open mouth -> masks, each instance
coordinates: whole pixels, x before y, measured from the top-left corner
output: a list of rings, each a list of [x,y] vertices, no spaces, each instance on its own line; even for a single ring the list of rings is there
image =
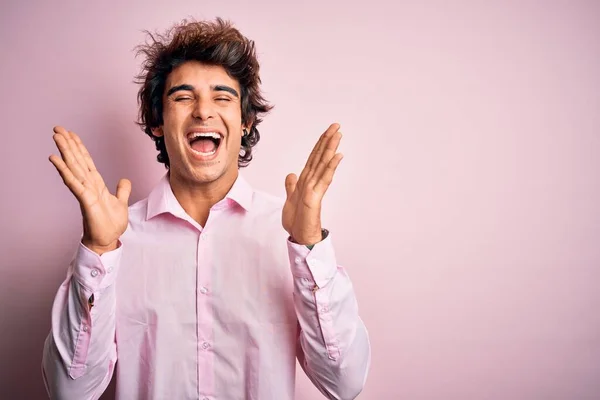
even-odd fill
[[[210,157],[216,153],[223,139],[221,135],[217,132],[192,132],[187,135],[188,142],[193,152],[200,156],[205,157]]]

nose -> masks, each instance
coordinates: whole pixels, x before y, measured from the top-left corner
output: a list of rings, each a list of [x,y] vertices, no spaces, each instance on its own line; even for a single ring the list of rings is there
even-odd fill
[[[197,101],[194,108],[192,115],[195,119],[199,119],[205,121],[209,119],[214,117],[214,108],[212,102],[209,98],[204,97],[200,97]]]

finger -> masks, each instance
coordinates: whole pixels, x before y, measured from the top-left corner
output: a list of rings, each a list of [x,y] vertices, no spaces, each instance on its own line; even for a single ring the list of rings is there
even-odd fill
[[[63,150],[67,150],[71,153],[72,157],[70,161],[77,164],[80,168],[80,173],[87,178],[89,169],[81,153],[78,145],[74,139],[75,134],[73,132],[66,130],[64,127],[58,126],[54,128],[54,132],[58,135],[64,139],[65,148]],[[72,167],[68,160],[65,160],[68,166]],[[77,177],[78,171],[73,171]]]
[[[116,192],[116,197],[122,202],[126,204],[128,203],[128,200],[131,193],[131,182],[127,179],[122,179],[118,182]]]
[[[312,170],[316,164],[314,164],[322,147],[324,143],[326,143],[328,137],[339,130],[340,124],[334,123],[329,126],[329,127],[320,137],[312,151],[298,180],[300,187],[303,187],[304,183],[307,179],[307,175],[312,175]]]
[[[54,128],[54,132],[63,136],[68,147],[68,148],[72,154],[73,158],[72,160],[78,164],[79,168],[73,171],[76,176],[82,180],[82,182],[89,180],[89,169],[77,143],[74,137],[75,136],[74,132],[69,131],[63,127],[59,126]],[[67,165],[72,166],[67,161]],[[89,184],[93,182],[88,182]]]
[[[320,158],[314,168],[312,169],[313,173],[307,177],[307,182],[316,182],[320,177],[322,175],[328,164],[335,155],[336,153],[342,138],[342,134],[338,131],[333,134],[326,143],[323,147],[322,151],[319,155]]]
[[[292,174],[287,175],[285,182],[285,184],[287,199],[289,200],[293,194],[295,190],[298,179],[297,175],[292,173]]]
[[[330,160],[326,167],[324,172],[320,178],[316,183],[314,189],[315,192],[323,194],[325,193],[332,181],[336,170],[340,163],[344,154],[338,153]]]
[[[323,150],[323,148],[326,144],[329,138],[335,133],[339,131],[340,125],[336,123],[330,125],[328,129],[322,134],[319,140],[313,149],[307,161],[306,165],[309,169],[313,167],[318,163],[319,157]]]
[[[80,166],[86,177],[89,177],[90,170],[85,160],[78,144],[75,139],[75,133],[71,131],[68,131],[68,142],[72,152],[75,158]]]
[[[55,133],[63,137],[64,138],[64,142],[73,155],[73,159],[79,163],[79,160],[77,158],[77,154],[80,150],[74,141],[73,138],[74,133],[69,131],[63,127],[58,126],[53,129]],[[83,170],[84,165],[80,164]]]
[[[309,167],[313,161],[314,157],[321,145],[321,144],[325,138],[327,131],[326,131],[320,135],[318,140],[317,141],[317,142],[311,151],[307,160],[305,164],[305,168]]]
[[[53,129],[54,133],[63,134],[67,133],[67,131],[64,127],[60,126],[55,126]]]
[[[84,160],[85,164],[90,171],[95,171],[97,170],[92,158],[87,149],[84,145],[81,139],[78,135],[73,132],[70,132],[73,140],[76,143],[79,150]]]
[[[70,169],[61,158],[55,155],[51,155],[49,158],[50,162],[54,165],[62,179],[64,183],[75,196],[79,200],[82,194],[85,190],[85,188],[81,182],[75,177]]]
[[[93,180],[99,190],[105,187],[105,183],[101,175],[97,169],[93,160],[87,149],[78,135],[73,132],[70,132],[74,142],[77,144],[78,148],[86,167],[89,171],[89,175]]]
[[[86,174],[79,163],[76,159],[66,137],[61,133],[56,133],[53,137],[58,149],[65,164],[69,168],[72,173],[80,182],[84,182],[86,179]]]
[[[309,173],[314,157],[320,146],[325,137],[325,133],[323,133],[319,138],[319,139],[316,144],[313,148],[307,160],[298,180],[298,181],[301,184],[298,186],[302,187],[308,173]]]

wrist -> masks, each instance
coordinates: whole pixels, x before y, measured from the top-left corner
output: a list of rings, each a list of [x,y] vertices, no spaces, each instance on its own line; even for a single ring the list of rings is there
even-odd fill
[[[310,249],[316,244],[322,241],[328,236],[329,232],[327,229],[321,229],[319,233],[308,236],[306,236],[299,240],[294,238],[293,236],[290,236],[290,241],[294,243],[306,246]]]
[[[112,251],[118,248],[118,241],[113,242],[108,245],[101,245],[97,244],[85,239],[82,239],[82,244],[87,248],[100,256],[105,253]]]

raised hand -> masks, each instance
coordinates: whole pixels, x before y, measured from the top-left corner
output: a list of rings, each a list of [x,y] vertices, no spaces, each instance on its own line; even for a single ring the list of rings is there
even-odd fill
[[[336,152],[342,137],[339,124],[334,123],[322,134],[312,151],[299,178],[294,174],[288,174],[285,182],[287,197],[282,214],[282,222],[285,229],[296,243],[307,245],[312,245],[322,240],[321,225],[321,206],[322,200],[333,178],[336,169],[344,155]]]
[[[84,233],[82,241],[84,245],[99,254],[116,249],[119,237],[123,234],[127,227],[128,221],[128,201],[131,190],[131,184],[129,180],[121,179],[117,186],[116,195],[112,195],[106,186],[89,153],[78,136],[62,127],[55,127],[53,138],[62,156],[52,155],[48,158],[56,168],[65,184],[78,200],[82,212]]]

